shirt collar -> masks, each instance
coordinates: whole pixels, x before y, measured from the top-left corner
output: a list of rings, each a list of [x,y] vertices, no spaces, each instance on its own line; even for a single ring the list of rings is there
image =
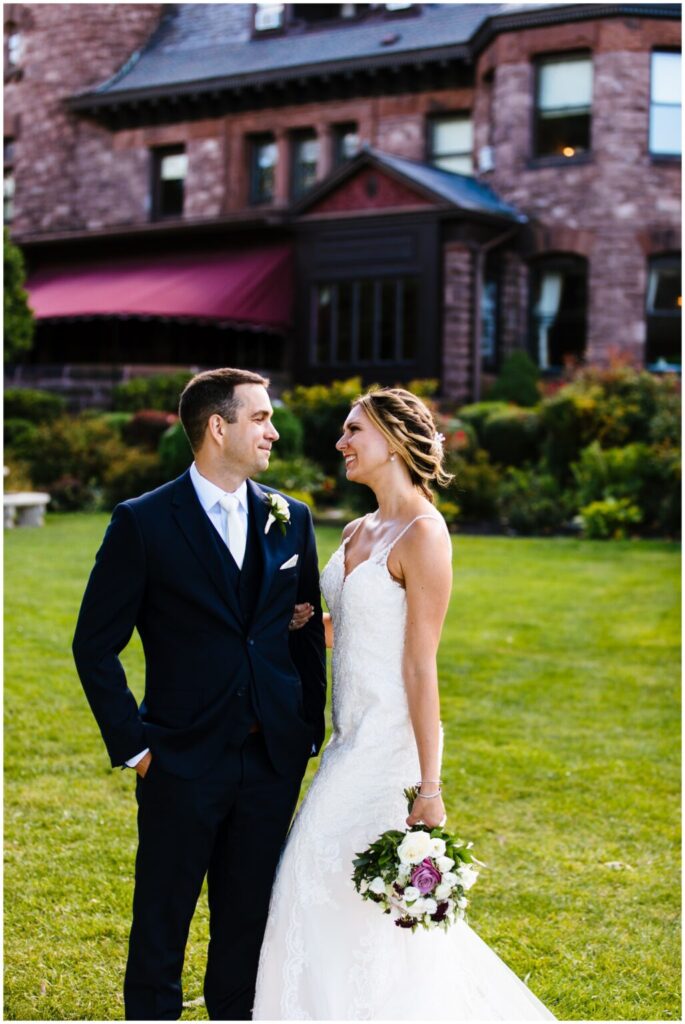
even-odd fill
[[[247,482],[245,481],[233,492],[226,492],[202,475],[197,468],[194,461],[190,468],[190,477],[203,509],[208,513],[226,493],[233,493],[246,513],[248,512]]]

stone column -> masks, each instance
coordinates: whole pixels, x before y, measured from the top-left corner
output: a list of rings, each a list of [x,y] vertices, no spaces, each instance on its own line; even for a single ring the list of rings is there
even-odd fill
[[[463,404],[471,399],[473,298],[473,254],[465,245],[457,243],[448,243],[444,246],[443,259],[444,300],[443,306],[442,387],[444,396]]]

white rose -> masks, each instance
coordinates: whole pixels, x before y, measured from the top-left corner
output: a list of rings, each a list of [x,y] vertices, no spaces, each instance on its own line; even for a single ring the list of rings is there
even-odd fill
[[[385,882],[381,876],[376,876],[369,884],[370,891],[374,893],[379,895],[385,893]]]
[[[411,869],[410,865],[401,864],[398,871],[398,875],[397,879],[398,883],[402,886],[408,881],[411,875]]]
[[[439,870],[442,874],[449,871],[454,865],[454,859],[447,857],[441,856],[436,859],[436,864]]]
[[[430,853],[430,848],[432,841],[428,832],[421,830],[416,832],[409,832],[402,841],[398,848],[398,855],[402,864],[417,864],[424,860]]]
[[[442,857],[445,853],[446,847],[445,840],[438,838],[432,838],[430,845],[430,856],[435,857]]]
[[[410,915],[418,917],[418,916],[422,916],[425,911],[425,905],[426,901],[422,898],[415,901],[412,906],[407,908],[407,911]]]
[[[427,898],[423,900],[424,908],[424,913],[431,915],[436,913],[437,909],[437,903],[435,899],[431,898]]]
[[[442,882],[451,886],[453,886],[459,881],[458,877],[455,873],[447,871],[442,876]]]
[[[279,494],[272,494],[271,499],[276,508],[285,515],[289,516],[289,507],[287,502],[285,498]]]
[[[404,890],[403,899],[408,902],[417,900],[421,897],[421,893],[419,889],[413,886],[409,886]]]
[[[445,899],[449,896],[452,891],[452,886],[443,882],[438,885],[434,891],[433,895],[437,900],[441,901]]]
[[[464,897],[460,897],[456,902],[457,907],[461,910],[464,910],[468,904],[468,900]]]
[[[476,883],[478,876],[478,872],[468,865],[465,865],[460,868],[458,872],[458,878],[459,882],[465,890],[469,889]]]

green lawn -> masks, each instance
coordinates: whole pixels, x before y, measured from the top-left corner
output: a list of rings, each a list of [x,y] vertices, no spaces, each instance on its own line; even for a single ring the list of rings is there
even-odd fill
[[[444,773],[450,825],[477,842],[476,853],[489,865],[473,894],[470,922],[561,1019],[675,1020],[681,1016],[679,949],[679,547],[665,542],[620,542],[456,537],[454,593],[439,659],[446,741]],[[5,1017],[9,1019],[120,1019],[123,1015],[121,988],[126,953],[135,844],[134,776],[131,772],[112,771],[71,662],[70,641],[82,591],[108,518],[102,515],[49,516],[46,529],[6,532],[5,731]],[[204,898],[193,925],[186,963],[185,998],[201,996],[207,926]],[[134,690],[140,694],[143,662],[137,637],[124,655]],[[322,564],[338,541],[336,530],[318,530]],[[186,1009],[186,1019],[205,1018],[203,1006]]]

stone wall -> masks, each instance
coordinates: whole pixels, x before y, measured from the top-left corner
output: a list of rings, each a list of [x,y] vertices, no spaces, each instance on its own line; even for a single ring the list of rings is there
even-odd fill
[[[442,366],[442,394],[461,403],[469,400],[471,387],[472,344],[473,270],[473,255],[466,246],[456,243],[446,243],[443,249],[443,337]]]

